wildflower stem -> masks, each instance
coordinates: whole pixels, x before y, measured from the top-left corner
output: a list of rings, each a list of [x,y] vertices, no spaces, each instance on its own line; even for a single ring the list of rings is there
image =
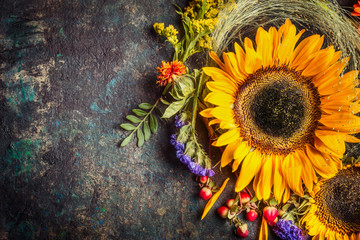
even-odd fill
[[[192,118],[192,125],[193,129],[195,129],[197,114],[198,108],[198,104],[200,92],[204,83],[204,78],[202,73],[199,79],[195,93],[193,97],[193,101]]]

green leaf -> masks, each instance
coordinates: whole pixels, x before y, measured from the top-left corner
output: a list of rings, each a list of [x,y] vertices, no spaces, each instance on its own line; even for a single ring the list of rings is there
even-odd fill
[[[192,129],[191,124],[190,124],[183,126],[180,130],[177,138],[179,142],[186,143],[184,142],[188,143],[185,145],[188,146],[192,148],[195,152],[194,145],[195,147],[195,144],[193,140],[189,141],[188,140]]]
[[[144,135],[141,129],[142,128],[138,128],[137,133],[138,142],[137,143],[138,147],[141,147],[144,143]]]
[[[125,124],[122,124],[119,126],[126,130],[130,131],[135,129],[136,127],[134,125],[127,123],[123,123]]]
[[[292,204],[285,204],[282,208],[283,211],[287,211],[291,205]]]
[[[141,122],[141,119],[140,119],[133,115],[130,115],[126,116],[126,118],[127,119],[133,123],[137,123]]]
[[[150,114],[149,119],[149,123],[150,129],[152,133],[156,133],[158,128],[158,124],[157,120],[153,114]]]
[[[270,207],[271,206],[275,206],[279,204],[278,203],[275,199],[276,198],[271,198],[269,202]]]
[[[150,137],[151,133],[151,131],[147,122],[144,122],[143,127],[144,137],[145,141],[148,141]]]
[[[163,104],[168,105],[170,105],[170,102],[169,102],[161,97],[160,100]]]
[[[166,109],[162,117],[163,118],[169,118],[176,114],[179,110],[180,111],[183,106],[184,106],[185,102],[186,99],[184,99],[180,101],[176,101],[170,104]]]
[[[138,116],[144,116],[148,113],[140,109],[132,109],[133,112]]]
[[[152,108],[154,106],[148,103],[141,103],[140,105],[139,103],[139,108],[146,110],[148,110]]]
[[[130,142],[132,138],[132,134],[131,134],[124,139],[123,140],[120,146],[122,147],[126,145]]]
[[[206,7],[207,3],[206,5],[207,1],[205,0],[203,0],[201,9],[199,15],[199,19],[202,19],[203,18],[205,13],[206,13]]]
[[[254,202],[258,201],[258,199],[255,195],[251,200],[250,203],[254,203]]]

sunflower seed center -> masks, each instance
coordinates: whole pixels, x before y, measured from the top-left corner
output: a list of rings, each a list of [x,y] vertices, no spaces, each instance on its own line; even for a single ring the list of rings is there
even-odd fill
[[[258,127],[271,136],[287,138],[291,137],[301,126],[305,115],[305,108],[304,101],[306,101],[301,90],[289,83],[288,79],[281,79],[266,87],[261,90],[254,96],[254,100],[251,106],[251,112]]]
[[[260,149],[266,153],[287,154],[297,149],[303,148],[306,143],[313,141],[313,135],[321,115],[319,94],[309,78],[304,77],[299,73],[285,66],[280,67],[274,66],[263,69],[259,69],[253,74],[249,75],[244,84],[239,86],[234,107],[235,122],[239,125],[245,140],[249,141],[251,146]]]

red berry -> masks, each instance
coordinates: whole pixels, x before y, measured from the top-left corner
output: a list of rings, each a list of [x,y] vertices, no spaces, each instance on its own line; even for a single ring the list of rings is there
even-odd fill
[[[278,221],[278,217],[276,217],[274,221],[270,222],[267,223],[271,226],[274,226]]]
[[[212,192],[210,188],[206,187],[205,187],[201,189],[200,192],[200,196],[203,200],[207,200],[208,199],[212,196]]]
[[[245,238],[247,237],[249,233],[248,229],[247,224],[244,224],[242,225],[236,229],[236,234],[240,237]]]
[[[203,184],[207,182],[208,178],[207,176],[204,176],[200,177],[200,183],[204,183]]]
[[[231,208],[234,204],[235,199],[229,199],[226,203],[227,207]]]
[[[276,208],[271,206],[268,206],[263,209],[263,213],[264,217],[267,222],[272,222],[276,219],[278,212]]]
[[[246,204],[247,203],[251,200],[249,194],[245,192],[241,192],[240,195],[242,204]]]
[[[254,210],[249,210],[251,211],[247,212],[246,217],[249,221],[253,222],[258,216],[258,213]]]
[[[222,206],[217,209],[217,214],[218,212],[219,216],[225,219],[227,218],[229,210],[229,208],[225,206]]]

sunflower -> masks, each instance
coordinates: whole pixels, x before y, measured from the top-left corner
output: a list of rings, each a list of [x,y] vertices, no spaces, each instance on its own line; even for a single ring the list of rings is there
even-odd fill
[[[359,163],[352,166],[348,166],[341,170],[332,178],[322,180],[314,188],[314,196],[312,205],[309,212],[308,212],[301,221],[306,223],[306,227],[310,235],[317,237],[312,238],[322,240],[326,238],[330,240],[334,239],[353,240],[360,240],[360,165]]]
[[[254,177],[253,186],[258,199],[269,199],[272,187],[275,198],[286,203],[290,195],[290,189],[302,197],[303,193],[302,182],[311,191],[318,175],[328,178],[333,176],[342,166],[341,159],[345,151],[345,142],[359,142],[359,140],[351,135],[360,131],[360,118],[353,114],[359,112],[358,92],[354,85],[359,71],[350,71],[340,76],[350,58],[340,59],[341,51],[335,51],[333,46],[322,48],[324,37],[319,35],[312,35],[297,43],[304,31],[297,32],[296,28],[288,18],[279,29],[271,27],[267,31],[260,27],[257,31],[255,40],[256,48],[249,38],[244,38],[244,49],[235,42],[234,46],[235,52],[222,53],[223,63],[214,52],[210,52],[210,56],[220,67],[204,67],[203,72],[213,79],[206,84],[210,92],[205,98],[207,102],[216,106],[202,111],[200,115],[212,119],[208,125],[219,124],[219,132],[222,133],[212,145],[217,146],[226,146],[221,158],[221,168],[232,163],[232,172],[236,171],[242,165],[235,187],[235,191],[240,191],[248,185]]]

